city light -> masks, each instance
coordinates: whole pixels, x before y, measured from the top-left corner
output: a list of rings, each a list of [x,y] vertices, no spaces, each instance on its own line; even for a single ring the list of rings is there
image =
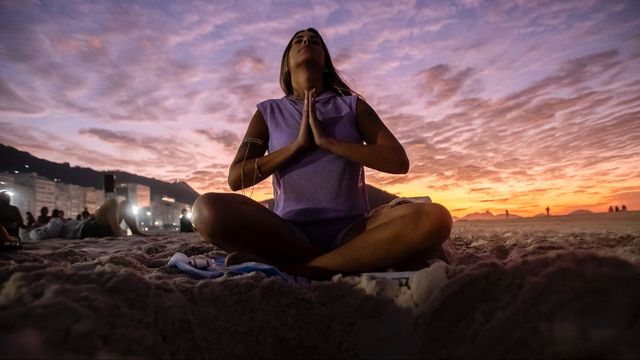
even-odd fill
[[[134,206],[136,205],[132,206],[133,214],[136,215],[137,215],[139,209],[138,206]]]
[[[191,220],[192,214],[191,212],[187,212],[186,216],[189,220],[190,218]]]
[[[151,212],[149,211],[147,211],[146,214],[147,216],[151,216]]]

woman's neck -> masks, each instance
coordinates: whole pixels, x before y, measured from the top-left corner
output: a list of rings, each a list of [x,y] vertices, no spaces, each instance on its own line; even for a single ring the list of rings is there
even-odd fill
[[[292,80],[293,94],[294,97],[304,98],[304,94],[305,90],[310,91],[316,88],[316,94],[321,94],[324,90],[323,78],[322,73],[318,73],[317,71],[309,71],[310,69],[302,68],[304,69],[299,69],[292,73],[291,82]]]

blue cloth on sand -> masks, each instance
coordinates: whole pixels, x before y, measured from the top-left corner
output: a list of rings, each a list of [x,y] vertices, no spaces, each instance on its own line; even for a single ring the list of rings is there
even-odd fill
[[[310,284],[310,280],[302,277],[291,275],[281,271],[273,266],[262,263],[252,262],[248,262],[228,267],[224,265],[225,257],[221,255],[210,258],[200,255],[189,257],[182,253],[178,252],[171,257],[168,263],[169,266],[174,266],[184,272],[201,279],[215,279],[226,275],[230,276],[234,276],[256,272],[262,273],[268,277],[277,277],[294,284],[306,285]],[[409,280],[416,271],[402,271],[400,272],[373,272],[360,274],[361,277],[369,277],[375,279],[388,279],[397,282],[400,287],[409,287]],[[438,259],[431,262],[442,262]]]
[[[171,257],[168,263],[169,266],[174,266],[182,271],[199,278],[215,279],[227,275],[233,276],[255,272],[259,272],[269,277],[278,277],[293,283],[308,282],[308,280],[300,277],[296,277],[283,272],[273,266],[262,263],[254,262],[250,262],[229,266],[224,266],[225,256],[216,256],[212,258],[207,258],[203,256],[197,256],[189,257],[182,253],[178,252]]]

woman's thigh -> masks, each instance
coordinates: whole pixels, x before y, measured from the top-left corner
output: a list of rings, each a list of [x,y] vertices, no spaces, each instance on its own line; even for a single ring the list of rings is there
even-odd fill
[[[427,203],[403,203],[392,207],[388,207],[375,212],[368,217],[350,227],[346,232],[340,244],[347,243],[362,234],[367,232],[374,231],[378,228],[383,226],[388,227],[389,224],[394,224],[394,231],[396,236],[402,236],[405,234],[414,233],[420,228],[425,227],[426,224],[435,225],[435,227],[450,228],[451,224],[451,220],[447,210],[439,204]]]
[[[259,203],[242,195],[231,193],[208,193],[199,197],[194,204],[192,219],[194,227],[204,239],[228,252],[241,251],[251,253],[272,260],[287,263],[305,261],[321,254],[321,250],[308,242],[292,229],[291,225],[276,214]]]

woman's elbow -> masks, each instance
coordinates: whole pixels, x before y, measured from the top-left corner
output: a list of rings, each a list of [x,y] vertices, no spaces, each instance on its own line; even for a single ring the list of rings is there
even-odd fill
[[[409,160],[405,158],[405,159],[402,160],[398,162],[398,165],[395,173],[398,174],[407,174],[409,170],[410,166]]]
[[[410,168],[410,163],[407,157],[401,162],[400,167],[399,175],[400,174],[407,174]]]
[[[236,177],[232,170],[229,171],[228,180],[228,184],[231,190],[232,191],[236,191],[241,190],[241,185],[239,180],[237,175]]]
[[[403,150],[401,155],[397,156],[397,160],[395,163],[395,169],[394,173],[397,174],[404,174],[408,173],[410,166],[410,162],[405,152]]]

